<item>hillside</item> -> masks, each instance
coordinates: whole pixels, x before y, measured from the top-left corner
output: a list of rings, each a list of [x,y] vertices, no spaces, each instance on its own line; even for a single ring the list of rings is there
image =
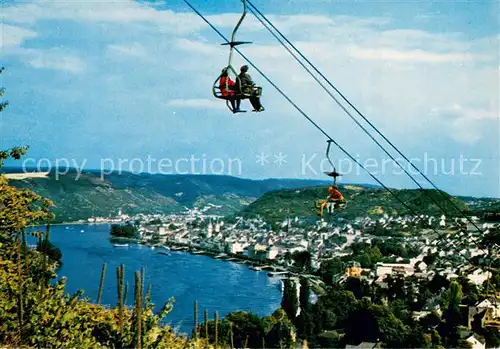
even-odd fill
[[[120,173],[116,172],[105,176],[102,180],[99,172],[93,171],[84,172],[77,180],[77,173],[73,171],[58,178],[52,172],[45,178],[34,178],[10,180],[11,184],[19,188],[28,188],[53,201],[56,205],[54,212],[58,222],[74,221],[94,216],[106,217],[116,216],[120,207],[125,214],[148,213],[172,213],[181,212],[193,207],[203,207],[209,204],[216,205],[207,213],[226,215],[240,213],[246,216],[260,215],[270,221],[281,220],[289,216],[308,217],[316,216],[315,201],[326,197],[328,182],[315,180],[281,179],[251,180],[228,176],[212,175],[173,175]],[[346,209],[336,216],[347,218],[376,214],[403,214],[410,212],[388,192],[378,187],[363,185],[345,185],[340,188],[348,202]],[[447,212],[456,213],[456,209],[436,191],[402,190],[394,190],[398,196],[418,213],[441,214],[440,209],[428,195],[433,196]],[[461,210],[472,214],[479,215],[486,210],[500,211],[500,200],[463,197],[452,198]],[[4,169],[4,172],[16,172],[20,169]]]
[[[284,179],[250,180],[227,176],[207,175],[183,175],[133,174],[128,172],[114,173],[105,176],[101,179],[100,174],[94,171],[84,172],[77,180],[77,172],[71,172],[56,179],[55,173],[50,173],[47,178],[34,178],[15,180],[10,180],[10,184],[19,188],[28,188],[42,196],[52,200],[55,204],[54,212],[58,222],[74,221],[94,216],[106,217],[116,216],[120,207],[125,214],[146,213],[169,213],[185,211],[187,207],[203,206],[209,203],[220,206],[208,212],[215,214],[227,214],[234,213],[239,211],[265,193],[271,190],[312,186],[324,183],[323,181]],[[14,172],[12,169],[4,172]]]
[[[327,195],[327,186],[319,187],[273,191],[265,194],[240,212],[243,216],[250,217],[259,215],[268,221],[279,221],[289,217],[313,217],[317,215],[315,204],[316,200],[324,199]],[[388,214],[393,215],[412,214],[409,210],[391,194],[383,189],[352,185],[338,186],[347,201],[346,208],[335,216],[351,219],[360,216]],[[414,211],[420,214],[439,215],[443,214],[439,206],[452,215],[458,212],[446,198],[435,190],[399,190],[393,189],[394,193]],[[472,213],[471,208],[462,200],[452,197],[453,203],[463,212]],[[451,197],[445,193],[445,197]],[[439,207],[434,201],[438,201]]]

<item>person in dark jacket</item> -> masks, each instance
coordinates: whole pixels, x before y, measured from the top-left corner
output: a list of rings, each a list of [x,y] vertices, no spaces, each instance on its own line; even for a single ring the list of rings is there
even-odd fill
[[[240,73],[237,78],[240,81],[235,85],[241,87],[240,93],[247,95],[249,95],[249,100],[253,107],[255,112],[260,112],[265,110],[260,101],[259,92],[261,88],[256,86],[251,77],[248,73],[248,65],[243,65],[240,69]]]

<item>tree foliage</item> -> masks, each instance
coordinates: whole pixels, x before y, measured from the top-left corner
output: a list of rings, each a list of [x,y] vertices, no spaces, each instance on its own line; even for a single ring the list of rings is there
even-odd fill
[[[37,245],[37,251],[41,252],[46,254],[52,262],[56,262],[60,265],[62,265],[62,253],[60,249],[58,247],[48,240],[42,239],[40,239]]]
[[[250,312],[237,311],[230,313],[218,322],[218,330],[217,343],[219,347],[252,348],[261,348],[264,342],[266,348],[275,348],[290,347],[294,342],[295,331],[293,325],[285,313],[282,309],[278,309],[272,315],[261,318]],[[200,328],[208,327],[208,341],[215,344],[215,320],[200,324]]]
[[[26,248],[24,234],[29,226],[50,223],[54,216],[50,211],[53,203],[27,189],[18,189],[9,185],[8,179],[0,173],[0,346],[11,347],[89,348],[102,347],[120,348],[125,347],[135,347],[138,342],[144,347],[167,348],[185,348],[188,344],[194,348],[206,347],[204,342],[195,340],[189,341],[174,334],[168,326],[161,326],[160,323],[172,308],[172,302],[168,302],[158,314],[153,313],[154,306],[147,295],[146,300],[132,308],[109,308],[89,303],[88,299],[81,299],[82,291],[69,296],[65,291],[66,279],[63,278],[53,283],[49,281],[55,278],[55,260],[60,259],[60,251],[49,241],[48,231],[31,233],[39,237],[38,250]],[[27,147],[18,147],[0,152],[0,168],[7,159],[19,160],[27,151]],[[7,106],[7,102],[0,102],[0,112]],[[137,323],[142,324],[142,331],[137,331]],[[142,333],[139,341],[137,333]],[[5,92],[2,88],[0,96]]]
[[[131,347],[135,345],[137,308],[125,307],[122,331],[118,325],[119,313],[118,308],[105,308],[81,298],[82,292],[78,292],[71,296],[65,293],[66,278],[62,278],[53,285],[48,281],[55,278],[55,261],[61,258],[60,251],[49,241],[41,238],[37,250],[22,248],[20,235],[28,226],[53,217],[48,210],[49,205],[34,206],[35,199],[44,202],[36,194],[10,187],[6,178],[0,174],[2,207],[1,216],[4,222],[9,222],[13,224],[2,226],[0,237],[0,344],[10,346],[54,347],[52,348],[75,347],[89,348],[98,346],[119,347]],[[184,348],[186,340],[176,336],[168,326],[161,326],[160,323],[172,308],[172,302],[167,303],[158,314],[153,314],[154,304],[146,297],[141,315],[143,326],[142,342],[144,347],[171,348]],[[191,341],[194,347],[203,347],[196,341]],[[41,237],[41,231],[34,234]]]
[[[296,288],[295,281],[288,279],[283,280],[284,284],[284,288],[282,300],[281,304],[281,308],[284,310],[290,320],[291,318],[292,322],[296,317],[297,311],[298,311],[299,301]]]
[[[124,225],[118,225],[114,224],[110,226],[112,227],[110,232],[111,236],[115,237],[124,238],[137,238],[138,234],[138,231],[136,227],[132,225],[128,224]]]
[[[292,258],[294,262],[294,264],[299,270],[306,271],[311,271],[312,269],[311,263],[312,261],[312,256],[310,252],[308,251],[297,251],[292,254]]]

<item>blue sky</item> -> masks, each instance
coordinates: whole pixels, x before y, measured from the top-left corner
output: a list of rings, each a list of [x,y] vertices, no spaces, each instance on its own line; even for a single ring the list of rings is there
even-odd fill
[[[322,178],[321,171],[329,169],[324,159],[326,140],[257,73],[251,69],[251,76],[263,86],[265,112],[231,115],[222,102],[211,97],[211,85],[227,61],[227,48],[216,34],[180,0],[145,2],[122,0],[101,2],[63,1],[3,2],[2,61],[6,69],[2,77],[10,105],[0,116],[0,148],[29,143],[32,166],[42,159],[68,159],[71,165],[99,168],[102,164],[125,170],[147,170],[147,157],[154,172],[159,162],[181,165],[170,171],[202,173],[205,160],[205,172],[230,174],[250,178],[284,177]],[[253,0],[254,4],[272,20],[374,124],[441,188],[453,194],[500,197],[499,156],[498,1],[375,1]],[[395,187],[416,187],[412,181],[390,164],[383,153],[249,14],[238,33],[238,39],[255,42],[240,48],[248,57],[348,151],[386,184]],[[225,35],[229,35],[239,16],[240,4],[237,0],[192,0]],[[374,182],[368,175],[354,166],[339,149],[334,147],[331,156],[344,173],[343,182]],[[236,55],[233,66],[238,67],[245,62]],[[256,162],[260,154],[268,156],[263,164]],[[201,159],[193,165],[184,160],[190,158]]]

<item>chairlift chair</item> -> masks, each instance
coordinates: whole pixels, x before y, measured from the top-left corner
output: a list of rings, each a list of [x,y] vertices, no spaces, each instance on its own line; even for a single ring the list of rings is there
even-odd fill
[[[345,200],[342,202],[328,202],[328,200],[316,200],[315,205],[316,209],[320,210],[322,205],[327,204],[326,209],[329,215],[338,213],[340,211],[345,209],[347,203]],[[334,141],[330,139],[327,140],[327,144],[326,157],[332,168],[332,171],[325,171],[324,173],[328,176],[333,178],[333,185],[336,185],[336,181],[337,177],[341,176],[341,174],[337,172],[335,167],[333,163],[330,158],[330,153],[331,143]],[[321,212],[318,214],[321,215]]]
[[[254,86],[249,89],[243,89],[237,72],[232,65],[233,47],[244,44],[250,44],[253,42],[247,41],[236,41],[235,38],[237,32],[247,13],[247,5],[246,0],[242,0],[243,8],[243,12],[232,33],[231,40],[230,42],[221,44],[230,46],[228,64],[214,82],[212,89],[213,97],[220,99],[225,100],[228,107],[234,114],[234,111],[230,102],[232,99],[233,101],[247,99],[252,96],[261,97],[262,93],[262,88],[258,86]],[[235,81],[236,90],[230,90],[226,80],[226,86],[220,86],[220,81],[225,70],[229,77]],[[232,94],[225,96],[222,92],[224,89]],[[247,111],[240,110],[240,112],[245,112]]]

